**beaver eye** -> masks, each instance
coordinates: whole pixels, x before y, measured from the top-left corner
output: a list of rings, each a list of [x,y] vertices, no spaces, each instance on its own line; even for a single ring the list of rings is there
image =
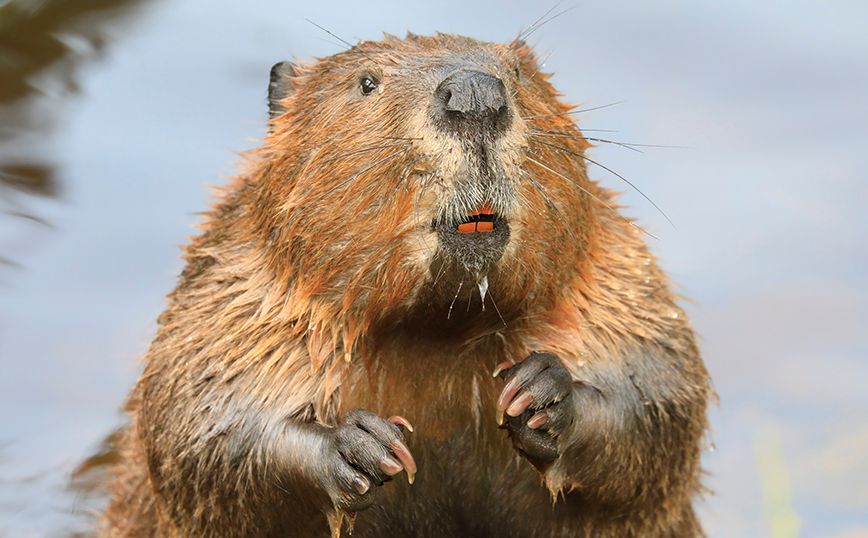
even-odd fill
[[[517,80],[520,81],[521,81],[521,71],[519,66],[517,66],[514,68],[514,72]]]
[[[360,85],[360,89],[363,95],[369,95],[377,89],[377,83],[370,77],[365,77],[361,78]]]

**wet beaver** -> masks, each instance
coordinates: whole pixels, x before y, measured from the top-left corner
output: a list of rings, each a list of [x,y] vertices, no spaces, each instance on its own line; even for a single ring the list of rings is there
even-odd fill
[[[525,43],[491,44],[449,34],[363,43],[312,64],[279,63],[273,70],[269,93],[272,120],[265,143],[247,156],[246,170],[221,192],[199,235],[185,250],[186,265],[146,358],[144,374],[127,402],[131,419],[117,440],[110,504],[103,519],[105,536],[328,536],[354,525],[354,536],[542,536],[665,537],[703,535],[690,504],[699,487],[700,439],[706,428],[707,376],[689,324],[637,229],[614,210],[613,194],[586,177],[587,144]]]

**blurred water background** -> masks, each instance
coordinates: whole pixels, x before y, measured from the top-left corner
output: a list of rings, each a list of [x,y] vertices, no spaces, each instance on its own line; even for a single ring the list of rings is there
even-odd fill
[[[629,213],[659,238],[651,246],[684,294],[721,402],[711,411],[714,447],[704,457],[710,495],[697,504],[710,537],[817,538],[868,538],[868,284],[868,3],[847,1],[805,2],[763,0],[714,2],[581,1],[530,36],[555,84],[570,102],[594,106],[624,102],[583,116],[580,127],[618,131],[605,135],[616,141],[690,147],[650,149],[641,154],[606,144],[593,150],[596,159],[638,185],[675,222],[675,229],[650,204],[609,173],[592,166],[592,177],[624,193]],[[0,0],[0,538],[56,535],[88,528],[87,512],[65,488],[68,475],[122,419],[118,409],[138,375],[137,364],[155,329],[155,321],[182,265],[177,246],[185,243],[210,196],[208,187],[233,174],[238,152],[255,146],[264,131],[269,67],[279,60],[331,55],[345,47],[304,19],[311,19],[349,42],[390,34],[449,32],[491,41],[510,41],[550,7],[528,2],[445,1],[425,4],[380,1],[327,3],[259,1],[231,3],[200,0]]]

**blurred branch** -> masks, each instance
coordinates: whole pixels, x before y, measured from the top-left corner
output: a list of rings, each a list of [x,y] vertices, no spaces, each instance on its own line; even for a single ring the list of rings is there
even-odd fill
[[[792,505],[790,480],[784,459],[780,431],[774,427],[770,426],[755,435],[754,442],[754,453],[757,463],[762,489],[766,518],[770,528],[772,538],[797,538],[800,530],[800,520]]]
[[[36,141],[51,130],[58,115],[57,98],[78,93],[77,70],[84,61],[97,58],[104,53],[110,40],[108,30],[130,17],[135,7],[144,4],[147,0],[11,0],[0,6],[0,141],[10,145],[0,150],[0,214],[46,224],[44,220],[27,211],[21,196],[57,198],[62,190],[57,167],[50,156],[39,155],[33,144],[24,145],[22,137],[36,135]],[[0,254],[0,265],[16,265],[12,261]]]

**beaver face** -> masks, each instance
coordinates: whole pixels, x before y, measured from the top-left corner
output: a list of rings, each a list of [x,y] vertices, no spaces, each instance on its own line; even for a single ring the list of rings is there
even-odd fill
[[[538,270],[556,271],[556,261],[538,254],[537,242],[563,242],[562,253],[585,248],[580,225],[586,216],[588,184],[580,153],[587,147],[568,115],[571,107],[560,102],[525,43],[491,44],[457,36],[422,37],[411,35],[404,40],[389,36],[382,42],[364,42],[344,52],[311,64],[275,66],[271,85],[272,118],[266,184],[258,187],[257,204],[270,199],[275,210],[264,224],[281,266],[289,255],[300,264],[298,275],[310,259],[329,259],[329,277],[319,288],[340,289],[352,284],[380,290],[387,276],[402,272],[408,285],[418,286],[424,280],[446,287],[489,276],[493,292],[530,283]]]

